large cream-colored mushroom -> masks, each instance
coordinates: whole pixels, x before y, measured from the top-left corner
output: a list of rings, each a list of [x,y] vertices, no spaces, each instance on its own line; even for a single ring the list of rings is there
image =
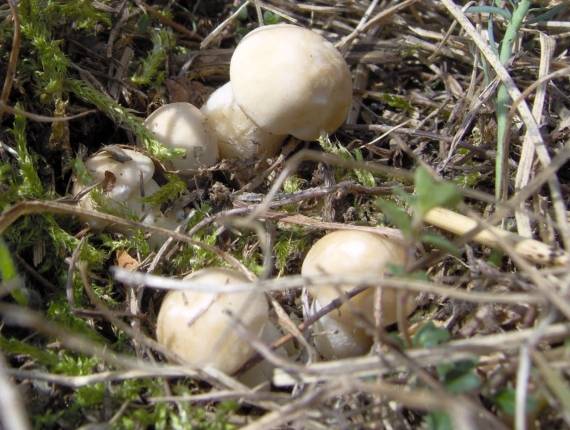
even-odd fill
[[[178,102],[164,105],[149,115],[144,124],[156,137],[163,145],[169,148],[186,150],[184,156],[170,160],[173,167],[180,170],[188,169],[192,170],[207,167],[216,163],[218,159],[218,148],[214,137],[206,124],[206,120],[201,111],[190,103]]]
[[[188,290],[173,290],[165,296],[158,315],[156,332],[158,341],[184,359],[191,365],[198,368],[210,366],[229,374],[238,370],[255,352],[252,346],[237,333],[234,321],[226,314],[229,310],[255,335],[260,336],[268,322],[268,303],[263,293],[252,291],[237,293],[207,293]],[[207,268],[186,276],[186,280],[222,286],[247,282],[246,278],[237,272],[221,268]]]
[[[406,261],[405,249],[400,245],[373,233],[350,230],[340,230],[328,234],[316,242],[306,255],[301,272],[303,276],[362,274],[383,276],[390,264],[402,266]],[[355,312],[372,322],[374,313],[374,289],[370,289],[360,294],[319,320],[314,326],[315,344],[320,353],[327,359],[348,357],[361,354],[369,349],[372,343],[372,338],[358,323],[358,317],[354,315]],[[313,311],[318,310],[340,296],[339,291],[347,292],[355,287],[354,285],[343,285],[338,289],[333,286],[316,287],[308,290],[314,300]],[[385,289],[382,296],[382,305],[383,322],[388,325],[396,321],[396,294],[393,290]],[[409,299],[404,310],[409,314],[415,307],[414,299]]]
[[[230,65],[230,81],[235,99],[242,110],[252,121],[264,131],[280,135],[290,134],[302,140],[316,140],[323,132],[332,133],[345,121],[351,104],[352,96],[352,83],[349,69],[342,55],[332,44],[316,33],[308,29],[288,24],[262,26],[248,34],[237,47],[232,57]]]
[[[274,156],[278,151],[286,136],[274,134],[263,130],[249,119],[235,102],[230,81],[211,94],[206,103],[202,106],[201,110],[206,117],[207,123],[216,138],[221,158],[247,160],[257,160]]]

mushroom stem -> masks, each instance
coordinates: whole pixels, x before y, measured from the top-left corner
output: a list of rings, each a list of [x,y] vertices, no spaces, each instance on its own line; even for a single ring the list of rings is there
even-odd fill
[[[516,234],[507,231],[498,227],[490,227],[482,230],[472,238],[476,242],[494,248],[500,248],[500,240],[507,240],[513,243],[515,251],[524,258],[535,263],[541,264],[558,265],[564,265],[570,263],[570,256],[562,250],[557,250],[550,246],[537,240],[522,237]],[[425,215],[424,220],[427,223],[457,235],[463,235],[478,227],[478,223],[474,220],[468,217],[450,210],[438,207],[431,210]]]
[[[201,109],[211,132],[216,139],[221,158],[248,160],[272,157],[278,152],[286,135],[278,135],[262,130],[248,117],[236,103],[230,81],[213,92]]]

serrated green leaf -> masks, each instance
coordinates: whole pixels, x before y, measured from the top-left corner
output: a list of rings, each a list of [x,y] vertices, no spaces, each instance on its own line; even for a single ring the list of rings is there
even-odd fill
[[[410,235],[412,231],[412,226],[410,217],[405,211],[401,209],[393,203],[389,201],[382,199],[377,199],[376,204],[381,210],[387,218],[389,222],[393,224],[397,227],[402,231],[404,235]]]
[[[447,342],[450,338],[450,333],[446,329],[437,327],[432,321],[428,321],[427,323],[422,326],[414,336],[413,341],[414,346],[418,347],[427,348],[431,348],[443,343]]]
[[[453,243],[443,236],[435,233],[425,233],[421,235],[420,240],[424,243],[431,245],[439,249],[447,252],[451,254],[456,256],[461,253],[460,249],[453,244]]]

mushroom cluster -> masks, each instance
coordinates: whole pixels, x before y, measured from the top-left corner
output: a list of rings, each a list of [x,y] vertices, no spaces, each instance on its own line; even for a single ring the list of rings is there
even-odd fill
[[[161,143],[168,147],[186,149],[186,157],[172,161],[174,169],[194,169],[213,165],[217,160],[218,155],[226,159],[259,160],[274,156],[288,134],[303,140],[315,140],[323,133],[332,133],[344,122],[350,108],[352,97],[352,83],[349,69],[343,57],[330,42],[311,30],[288,24],[262,26],[248,34],[237,47],[230,61],[230,81],[212,93],[200,110],[187,103],[174,103],[163,106],[151,114],[145,122],[146,127],[153,132]]]

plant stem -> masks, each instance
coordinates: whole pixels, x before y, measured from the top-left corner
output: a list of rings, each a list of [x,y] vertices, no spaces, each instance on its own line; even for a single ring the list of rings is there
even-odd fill
[[[508,171],[508,156],[509,142],[506,141],[508,125],[508,104],[510,100],[506,87],[502,83],[498,89],[496,101],[497,133],[497,152],[495,178],[495,197],[499,200],[506,198]],[[512,19],[507,27],[506,31],[501,43],[499,58],[501,62],[505,65],[511,57],[513,45],[523,21],[530,7],[531,0],[520,0],[512,15]]]

